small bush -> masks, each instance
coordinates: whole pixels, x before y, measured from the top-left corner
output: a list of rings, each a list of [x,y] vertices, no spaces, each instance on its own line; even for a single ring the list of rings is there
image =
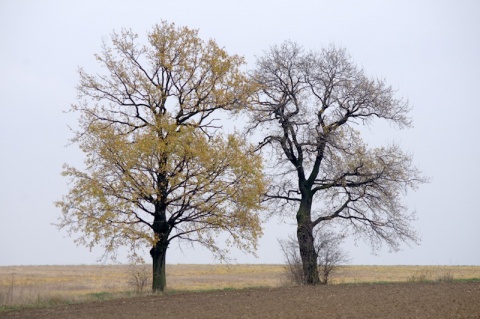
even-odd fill
[[[298,243],[291,237],[287,240],[279,240],[280,246],[285,259],[285,269],[286,277],[289,282],[294,285],[305,285],[304,279],[303,268],[301,259],[298,248]]]
[[[145,292],[151,284],[151,273],[149,265],[141,264],[143,265],[131,265],[129,272],[129,284],[133,289],[136,292],[141,294]]]
[[[453,273],[452,275],[451,271],[448,271],[443,274],[438,276],[437,275],[436,281],[439,282],[446,283],[453,282],[454,278]]]
[[[344,235],[338,234],[322,225],[318,227],[313,234],[315,239],[314,243],[317,256],[317,261],[320,283],[323,284],[328,284],[332,273],[339,269],[341,265],[348,263],[349,259],[346,253],[340,247],[345,237]],[[288,279],[295,285],[304,285],[305,281],[302,262],[300,255],[298,240],[292,235],[288,239],[279,241],[286,265],[286,274]]]
[[[422,271],[418,271],[407,279],[409,283],[410,282],[424,282],[429,281],[431,280],[431,276],[429,271],[428,270],[424,270]]]

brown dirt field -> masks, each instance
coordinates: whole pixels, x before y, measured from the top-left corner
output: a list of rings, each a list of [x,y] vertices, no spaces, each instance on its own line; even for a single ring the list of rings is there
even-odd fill
[[[0,313],[0,318],[100,318],[104,319],[137,318],[300,318],[468,318],[480,318],[480,282],[421,283],[348,284],[312,287],[291,287],[264,289],[249,289],[177,294],[140,297],[99,302],[93,302],[39,309],[27,309]]]

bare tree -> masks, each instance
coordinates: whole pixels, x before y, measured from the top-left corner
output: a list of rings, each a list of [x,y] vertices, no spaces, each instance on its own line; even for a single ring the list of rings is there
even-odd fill
[[[375,249],[383,242],[396,250],[401,242],[418,242],[418,236],[409,224],[415,217],[402,202],[402,195],[409,189],[413,189],[427,180],[412,163],[412,157],[402,152],[398,145],[393,144],[384,147],[370,148],[363,141],[356,126],[372,124],[374,119],[384,120],[399,128],[411,127],[411,121],[408,115],[410,108],[406,100],[396,98],[394,90],[382,80],[368,78],[353,62],[345,50],[331,46],[318,52],[305,52],[301,46],[291,42],[286,42],[279,46],[274,46],[258,60],[253,79],[260,88],[257,100],[250,112],[250,131],[264,135],[259,147],[273,152],[271,165],[275,167],[267,197],[272,212],[296,212],[297,236],[306,284],[316,285],[320,283],[315,245],[314,228],[326,221],[334,220],[351,230],[353,234],[365,237]]]
[[[130,30],[114,33],[111,42],[104,44],[103,51],[95,56],[105,72],[101,74],[90,74],[81,69],[78,89],[80,100],[71,110],[80,114],[80,126],[73,139],[86,155],[84,170],[65,165],[63,174],[71,179],[71,189],[56,205],[63,210],[58,226],[81,234],[75,241],[88,246],[103,245],[106,253],[113,257],[119,246],[128,246],[134,257],[139,247],[149,247],[153,265],[152,290],[164,290],[166,286],[165,266],[167,249],[172,241],[178,239],[203,245],[222,258],[225,252],[215,243],[220,231],[229,234],[227,242],[247,251],[253,251],[261,232],[260,219],[256,213],[260,208],[260,198],[265,191],[261,157],[253,152],[255,148],[236,133],[225,135],[213,116],[223,111],[237,111],[249,104],[250,89],[249,80],[241,69],[245,61],[241,57],[228,54],[213,41],[203,41],[198,36],[198,31],[162,22],[149,33],[147,45],[138,44],[138,36]]]

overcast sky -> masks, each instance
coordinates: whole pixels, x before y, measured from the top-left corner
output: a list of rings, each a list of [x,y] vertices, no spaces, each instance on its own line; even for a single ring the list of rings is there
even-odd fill
[[[77,247],[65,231],[59,231],[53,225],[61,212],[52,204],[68,191],[66,179],[60,176],[62,163],[80,165],[84,155],[74,146],[65,147],[71,135],[67,125],[75,125],[76,115],[62,113],[76,100],[77,69],[81,66],[93,73],[99,69],[92,54],[99,52],[102,40],[108,38],[112,30],[127,27],[143,35],[162,19],[200,30],[201,37],[214,39],[229,52],[244,55],[252,69],[257,56],[274,44],[290,39],[309,49],[317,50],[331,43],[346,47],[356,63],[364,68],[367,74],[386,79],[413,107],[414,129],[399,131],[384,125],[372,127],[368,140],[371,144],[397,142],[404,150],[413,154],[415,164],[432,179],[432,183],[423,186],[416,192],[410,192],[405,199],[411,209],[417,211],[418,219],[414,225],[423,240],[419,246],[402,246],[402,252],[391,254],[386,249],[373,256],[366,244],[346,242],[344,248],[350,255],[352,264],[385,264],[480,265],[480,0],[424,1],[415,0],[379,1],[316,0],[276,1],[251,0],[131,1],[110,0],[80,1],[0,0],[0,265],[59,264],[92,264],[100,257],[102,251]],[[277,241],[294,233],[294,215],[283,222],[273,220],[265,225],[265,234],[259,243],[258,258],[236,252],[232,255],[240,263],[282,263],[282,258]],[[193,250],[172,244],[167,255],[167,263],[210,263],[214,261],[209,253],[199,248]]]

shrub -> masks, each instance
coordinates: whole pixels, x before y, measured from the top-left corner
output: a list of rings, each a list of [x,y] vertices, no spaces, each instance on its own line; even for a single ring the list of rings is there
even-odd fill
[[[344,235],[338,234],[331,230],[327,230],[325,226],[319,226],[314,233],[315,238],[314,243],[318,258],[317,260],[320,280],[320,284],[328,284],[331,274],[335,272],[342,264],[348,263],[349,259],[346,253],[342,250],[340,246],[345,238]],[[279,241],[284,258],[287,277],[293,284],[300,285],[305,284],[302,262],[299,251],[298,241],[291,235],[285,240],[279,240]]]

